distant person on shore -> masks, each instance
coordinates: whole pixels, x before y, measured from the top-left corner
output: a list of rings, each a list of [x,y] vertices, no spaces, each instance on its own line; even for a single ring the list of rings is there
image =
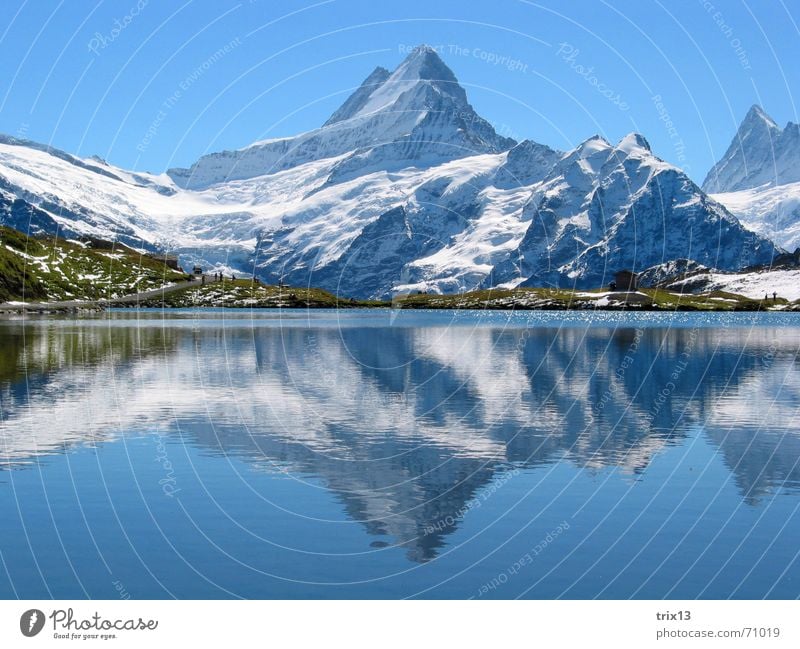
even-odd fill
[[[777,301],[777,293],[775,292],[773,292],[773,301]]]

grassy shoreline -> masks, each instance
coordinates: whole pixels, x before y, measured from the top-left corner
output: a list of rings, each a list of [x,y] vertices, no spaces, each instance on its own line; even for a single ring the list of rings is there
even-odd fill
[[[487,310],[641,310],[664,311],[800,311],[800,302],[791,303],[784,299],[754,300],[738,295],[717,291],[701,295],[671,293],[660,289],[644,289],[634,292],[610,292],[606,290],[579,290],[534,288],[504,289],[490,289],[454,295],[416,294],[397,297],[391,301],[368,301],[339,298],[324,290],[311,288],[267,286],[251,280],[227,281],[202,285],[196,283],[158,298],[140,301],[137,306],[163,308],[223,307],[229,308],[367,308]]]
[[[390,301],[360,300],[341,298],[321,289],[312,288],[271,286],[248,280],[227,280],[220,282],[188,282],[170,286],[162,293],[157,289],[151,290],[147,296],[128,295],[112,300],[83,299],[70,302],[47,301],[6,303],[0,306],[0,313],[76,313],[101,312],[108,308],[151,308],[174,309],[199,308],[301,308],[318,309],[389,308],[411,310],[598,310],[607,311],[698,311],[709,312],[800,311],[800,301],[790,302],[784,299],[755,300],[734,294],[717,291],[705,294],[678,294],[659,289],[641,289],[635,292],[610,292],[606,290],[580,290],[539,288],[489,289],[454,295],[414,294],[397,297]]]

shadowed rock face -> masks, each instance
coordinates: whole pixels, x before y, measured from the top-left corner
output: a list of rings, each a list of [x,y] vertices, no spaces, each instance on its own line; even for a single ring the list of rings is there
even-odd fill
[[[340,500],[349,515],[374,535],[405,547],[410,561],[430,561],[486,488],[513,479],[514,470],[532,470],[564,462],[597,472],[610,467],[630,476],[643,472],[656,455],[696,434],[717,448],[743,499],[750,504],[775,491],[800,487],[800,444],[790,397],[800,401],[799,338],[793,330],[756,329],[620,328],[408,327],[399,325],[333,328],[227,328],[224,333],[210,329],[141,327],[90,328],[79,334],[67,327],[0,327],[3,371],[1,436],[4,466],[21,466],[39,454],[65,452],[72,444],[103,442],[127,430],[179,434],[184,441],[221,456],[237,456],[260,468],[315,476]],[[22,384],[22,363],[29,378]]]

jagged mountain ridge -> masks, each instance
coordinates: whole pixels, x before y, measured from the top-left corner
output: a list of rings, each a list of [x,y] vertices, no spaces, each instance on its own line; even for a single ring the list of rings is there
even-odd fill
[[[514,140],[498,135],[490,124],[475,112],[451,70],[441,60],[433,49],[419,46],[391,75],[383,68],[376,69],[321,128],[293,137],[261,141],[237,151],[225,151],[204,156],[188,169],[172,169],[167,172],[175,183],[183,188],[200,189],[232,180],[246,179],[292,168],[308,162],[345,155],[343,163],[349,173],[375,163],[381,157],[395,162],[442,161],[476,154],[503,151],[514,145]]]
[[[452,292],[485,286],[531,284],[589,287],[604,285],[622,267],[639,270],[678,258],[691,258],[709,267],[731,270],[771,261],[776,248],[767,240],[748,231],[718,203],[710,199],[681,171],[655,157],[643,136],[631,134],[614,146],[596,135],[566,154],[530,140],[518,143],[498,135],[488,122],[475,113],[452,72],[429,47],[415,50],[393,73],[378,67],[320,129],[295,137],[257,143],[243,150],[203,156],[191,169],[159,175],[131,173],[95,159],[83,160],[48,148],[10,139],[0,142],[0,185],[6,201],[22,200],[39,214],[42,227],[124,241],[130,245],[178,252],[185,261],[255,275],[267,281],[317,286],[345,295],[376,298],[413,290]],[[17,208],[14,226],[26,231],[23,210]]]
[[[629,134],[614,147],[599,135],[591,138],[563,157],[535,191],[527,206],[531,223],[519,247],[516,258],[512,258],[495,274],[494,281],[513,281],[514,276],[526,278],[521,284],[531,286],[573,284],[580,287],[597,286],[608,282],[617,270],[625,268],[640,272],[656,264],[686,257],[708,266],[719,268],[734,268],[745,259],[768,261],[774,256],[774,246],[745,230],[723,207],[707,197],[684,173],[654,156],[647,141],[639,134]]]
[[[800,181],[800,125],[790,122],[782,129],[777,124],[760,106],[754,105],[749,110],[722,159],[710,170],[701,188],[708,193],[724,193],[750,189],[766,185],[780,185]]]

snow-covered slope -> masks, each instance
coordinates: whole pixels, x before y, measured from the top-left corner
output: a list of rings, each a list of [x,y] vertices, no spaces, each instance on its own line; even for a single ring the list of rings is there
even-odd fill
[[[0,221],[17,229],[116,239],[136,247],[165,249],[179,254],[185,267],[194,263],[256,275],[267,281],[317,286],[355,297],[381,297],[412,290],[451,292],[499,284],[601,286],[620,268],[640,270],[675,259],[692,259],[709,267],[732,270],[770,261],[775,251],[773,244],[751,233],[677,169],[655,157],[643,137],[633,133],[615,145],[595,136],[566,154],[529,140],[517,144],[500,136],[470,107],[463,89],[432,49],[421,47],[414,52],[392,73],[378,67],[320,129],[292,138],[257,143],[241,151],[207,155],[189,169],[158,175],[127,172],[95,158],[83,160],[51,148],[8,138],[0,141]]]
[[[729,273],[709,272],[696,274],[669,285],[670,290],[680,290],[684,288],[693,292],[703,292],[719,290],[740,295],[754,299],[772,298],[774,292],[779,297],[792,301],[800,299],[800,269],[785,269],[768,271],[741,273]]]
[[[174,193],[168,178],[163,185],[157,177],[130,174],[95,161],[78,159],[63,152],[30,142],[3,137],[0,141],[0,202],[5,206],[3,223],[22,231],[58,231],[66,236],[93,236],[119,240],[138,247],[155,247],[168,225],[166,216],[171,210],[160,209]]]
[[[800,182],[775,186],[765,186],[758,188],[711,195],[714,199],[725,205],[746,227],[768,238],[782,248],[793,251],[800,247]]]
[[[784,249],[793,250],[800,246],[800,125],[790,122],[782,129],[758,106],[753,106],[743,121],[726,154],[710,171],[702,187],[724,205],[748,228],[771,240]]]

